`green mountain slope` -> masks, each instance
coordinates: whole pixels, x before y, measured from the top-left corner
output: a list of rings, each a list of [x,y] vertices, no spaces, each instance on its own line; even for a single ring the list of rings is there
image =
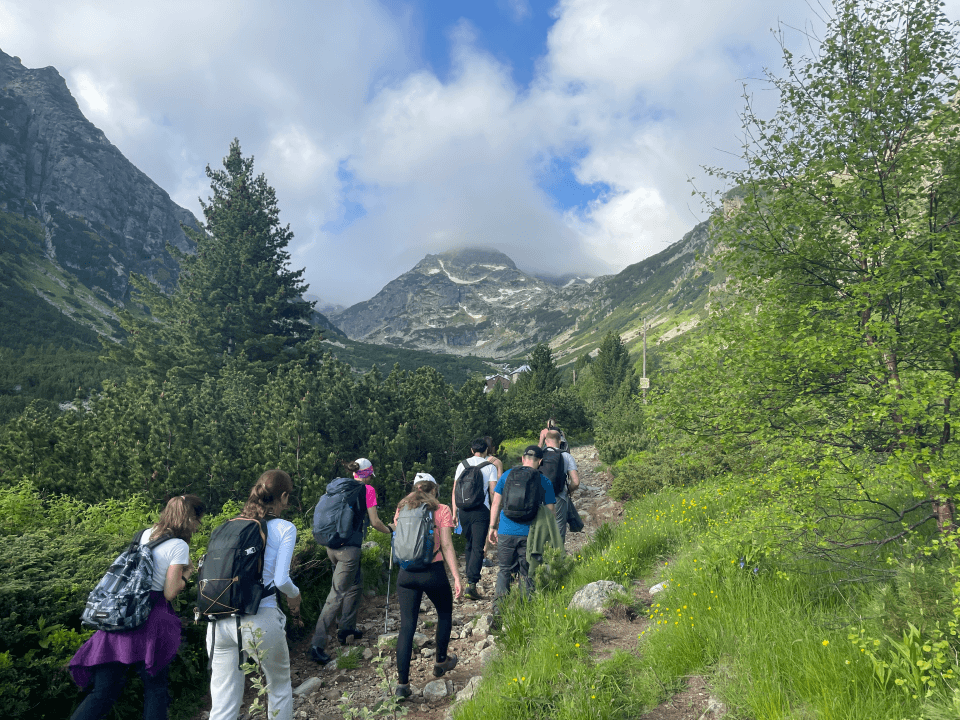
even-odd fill
[[[605,335],[611,331],[620,334],[632,354],[638,352],[642,341],[643,320],[647,319],[647,338],[648,346],[667,340],[695,327],[709,306],[709,288],[719,282],[706,265],[712,250],[708,220],[697,225],[680,240],[661,252],[626,268],[616,275],[597,279],[584,293],[589,294],[588,307],[580,313],[575,326],[556,336],[550,344],[558,363],[565,366],[584,354],[596,351]]]

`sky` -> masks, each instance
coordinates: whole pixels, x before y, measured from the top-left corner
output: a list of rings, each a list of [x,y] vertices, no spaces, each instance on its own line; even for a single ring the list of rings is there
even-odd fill
[[[134,163],[182,205],[201,218],[199,199],[210,195],[205,166],[219,167],[234,137],[277,192],[282,222],[292,227],[291,266],[304,269],[310,295],[346,306],[369,298],[428,254],[469,246],[493,247],[507,253],[521,269],[544,275],[616,273],[677,241],[709,212],[692,190],[722,190],[704,166],[738,167],[744,83],[761,114],[772,115],[776,98],[763,78],[765,68],[778,71],[782,53],[772,30],[782,26],[792,51],[810,51],[801,31],[822,28],[820,3],[806,0],[418,0],[190,0],[0,0],[0,49],[31,67],[56,66],[87,117]],[[951,19],[960,15],[960,0],[951,0],[945,9]]]

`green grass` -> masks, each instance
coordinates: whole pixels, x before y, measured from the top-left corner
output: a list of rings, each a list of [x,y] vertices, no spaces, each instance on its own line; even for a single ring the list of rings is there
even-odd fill
[[[526,601],[515,596],[505,609],[498,657],[486,670],[478,695],[455,713],[457,719],[618,718],[641,716],[682,686],[687,675],[703,674],[735,715],[756,719],[819,718],[850,720],[948,717],[959,704],[956,657],[945,643],[938,668],[935,660],[950,611],[950,580],[946,560],[903,566],[894,579],[870,584],[846,583],[834,567],[778,559],[774,526],[764,524],[772,506],[758,483],[724,484],[718,481],[691,488],[669,488],[628,505],[622,525],[602,528],[565,578]],[[629,589],[638,577],[650,584],[666,580],[667,590],[656,595],[645,625],[638,624],[638,653],[621,653],[599,664],[590,658],[588,632],[597,616],[566,609],[575,590],[597,579],[615,580]],[[910,639],[902,638],[911,623],[919,629]],[[916,670],[917,658],[929,669]]]

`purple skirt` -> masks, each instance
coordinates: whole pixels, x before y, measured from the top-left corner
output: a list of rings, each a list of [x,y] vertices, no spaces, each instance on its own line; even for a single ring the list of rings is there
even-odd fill
[[[146,622],[135,630],[124,632],[107,632],[99,630],[81,646],[70,662],[69,669],[75,683],[83,689],[91,682],[91,667],[116,662],[131,665],[143,662],[150,675],[155,675],[172,661],[179,647],[181,638],[181,621],[161,591],[152,591],[151,595],[154,605]]]

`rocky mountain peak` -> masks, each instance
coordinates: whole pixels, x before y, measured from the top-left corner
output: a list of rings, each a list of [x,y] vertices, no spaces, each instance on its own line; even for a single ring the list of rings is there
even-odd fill
[[[482,248],[463,248],[434,255],[430,253],[409,272],[430,277],[436,276],[439,281],[444,278],[455,285],[470,285],[488,281],[495,282],[500,280],[503,273],[515,274],[519,272],[513,260],[500,251]]]
[[[44,228],[48,256],[70,271],[87,286],[101,289],[116,301],[127,298],[129,272],[134,271],[148,276],[165,288],[171,288],[179,268],[167,250],[168,243],[188,252],[192,246],[180,225],[200,226],[193,214],[173,203],[168,194],[124,157],[102,132],[83,116],[63,77],[54,68],[28,69],[17,58],[0,51],[0,210],[38,219]]]

